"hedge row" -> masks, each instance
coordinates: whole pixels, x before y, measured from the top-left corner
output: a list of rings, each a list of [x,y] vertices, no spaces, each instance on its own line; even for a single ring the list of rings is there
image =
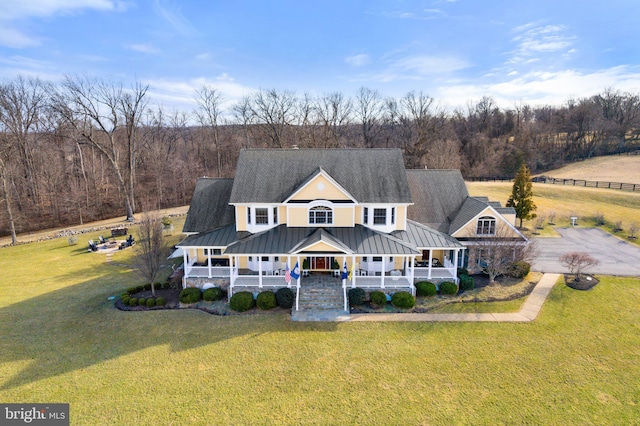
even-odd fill
[[[143,306],[149,308],[164,306],[166,303],[166,298],[162,297],[138,298],[132,297],[128,292],[121,295],[121,300],[123,305],[131,307],[139,306]]]
[[[260,292],[254,300],[254,294],[248,291],[243,291],[233,294],[229,301],[229,305],[232,310],[239,312],[244,312],[250,310],[256,306],[263,310],[269,310],[279,306],[284,309],[289,309],[292,307],[295,300],[295,296],[292,290],[288,288],[280,288],[275,293],[269,290]]]
[[[396,307],[403,309],[412,309],[415,305],[416,299],[411,293],[404,291],[400,291],[393,294],[391,298],[391,304]],[[348,293],[349,302],[351,306],[358,306],[363,304],[366,300],[366,293],[364,289],[360,288],[351,288]],[[371,304],[376,307],[382,307],[386,305],[387,301],[387,295],[381,291],[377,290],[370,293],[369,298]]]

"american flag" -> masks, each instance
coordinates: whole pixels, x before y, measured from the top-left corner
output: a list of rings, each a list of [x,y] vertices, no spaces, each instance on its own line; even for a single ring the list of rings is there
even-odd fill
[[[287,262],[286,266],[284,278],[286,283],[289,284],[291,280],[291,275],[289,267]]]

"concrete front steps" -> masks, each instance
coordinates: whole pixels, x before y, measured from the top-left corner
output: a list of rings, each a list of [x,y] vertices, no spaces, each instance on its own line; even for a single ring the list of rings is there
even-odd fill
[[[297,312],[293,307],[291,317],[292,321],[348,321],[350,318],[349,312],[344,310],[344,305],[343,290],[339,280],[328,276],[312,276],[304,278],[301,285],[298,304],[300,309]]]

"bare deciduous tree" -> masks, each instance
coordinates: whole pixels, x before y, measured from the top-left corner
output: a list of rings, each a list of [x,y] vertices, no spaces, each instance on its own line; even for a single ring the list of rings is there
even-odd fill
[[[217,177],[221,176],[222,163],[221,158],[220,141],[219,128],[222,111],[221,104],[223,100],[219,91],[211,86],[204,85],[203,87],[196,91],[196,101],[199,109],[194,112],[200,125],[210,130],[213,136],[213,140],[216,154],[217,166]]]
[[[157,213],[149,212],[144,212],[138,227],[138,239],[135,246],[137,255],[135,259],[136,270],[141,277],[151,284],[152,293],[155,297],[155,281],[164,261],[168,255],[168,249],[163,238],[163,224],[161,218]]]
[[[128,91],[123,89],[122,85],[80,77],[74,78],[66,77],[62,85],[62,90],[53,93],[53,105],[56,111],[67,124],[81,135],[82,142],[90,145],[106,158],[113,169],[124,198],[127,218],[132,221],[135,208],[136,157],[139,149],[137,133],[147,102],[146,95],[148,86],[137,83]]]
[[[383,115],[384,107],[383,99],[378,91],[362,87],[356,92],[356,104],[354,109],[355,115],[361,127],[361,133],[364,147],[369,148],[375,147],[375,142],[379,127],[380,121]]]
[[[585,271],[587,269],[594,266],[597,266],[600,262],[587,253],[585,252],[570,252],[564,254],[559,258],[560,262],[568,268],[571,273],[575,275],[575,280],[580,281],[582,275]]]
[[[476,262],[483,272],[487,274],[492,285],[497,277],[508,273],[512,267],[516,262],[526,262],[530,263],[535,257],[537,252],[537,248],[534,241],[524,241],[520,238],[515,237],[513,230],[505,226],[499,226],[496,231],[495,235],[483,237],[474,242],[474,250]]]

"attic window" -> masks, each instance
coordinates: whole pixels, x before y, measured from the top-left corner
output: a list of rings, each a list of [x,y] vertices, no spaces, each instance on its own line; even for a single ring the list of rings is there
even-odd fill
[[[495,235],[496,229],[496,219],[492,217],[488,216],[478,218],[476,234],[479,235]]]
[[[313,207],[309,209],[309,224],[333,224],[333,213],[331,208],[323,206],[316,206],[318,207]]]

